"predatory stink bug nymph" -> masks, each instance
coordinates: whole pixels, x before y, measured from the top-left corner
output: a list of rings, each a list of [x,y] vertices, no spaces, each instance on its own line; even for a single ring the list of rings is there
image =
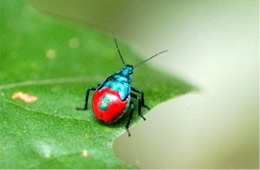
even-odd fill
[[[94,91],[92,102],[92,108],[95,115],[99,120],[106,122],[113,123],[120,119],[130,108],[130,112],[126,127],[129,137],[130,133],[128,129],[133,113],[135,107],[132,101],[131,102],[131,97],[138,101],[138,115],[145,120],[142,114],[141,108],[144,107],[149,110],[149,107],[145,103],[144,98],[144,94],[142,90],[132,87],[131,86],[133,70],[138,66],[151,59],[166,51],[162,51],[143,61],[134,66],[133,65],[125,64],[124,60],[119,49],[116,39],[114,35],[114,39],[116,47],[122,62],[124,66],[121,70],[117,71],[106,79],[103,82],[99,83],[97,87],[91,87],[87,89],[84,108],[77,108],[77,110],[87,110],[88,106],[88,102],[89,96],[90,91]]]

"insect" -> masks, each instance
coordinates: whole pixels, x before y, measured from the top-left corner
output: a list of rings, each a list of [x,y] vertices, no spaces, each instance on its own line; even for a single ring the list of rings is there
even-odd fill
[[[131,135],[129,131],[129,127],[133,114],[135,106],[131,100],[132,97],[137,100],[138,104],[138,115],[145,120],[146,120],[142,113],[142,107],[147,109],[151,109],[145,104],[144,96],[144,92],[142,90],[135,88],[131,86],[133,70],[137,67],[149,60],[157,56],[162,53],[166,52],[168,50],[162,51],[143,61],[139,63],[134,66],[133,65],[125,64],[125,62],[118,46],[117,40],[113,34],[116,47],[121,60],[124,66],[118,71],[111,75],[106,79],[103,82],[99,83],[97,87],[89,87],[87,90],[85,100],[85,104],[83,108],[75,108],[78,110],[87,110],[88,108],[89,95],[91,91],[94,91],[92,102],[92,108],[95,115],[98,119],[104,122],[109,123],[116,123],[130,108],[130,113],[126,126],[125,126],[129,137]]]

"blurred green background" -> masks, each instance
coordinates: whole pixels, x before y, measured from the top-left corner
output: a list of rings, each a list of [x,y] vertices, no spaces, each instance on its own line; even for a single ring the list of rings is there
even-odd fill
[[[125,134],[114,143],[115,153],[127,162],[143,168],[259,168],[259,32],[259,0],[199,0],[195,1],[187,0],[106,0],[31,0],[30,2],[36,7],[41,9],[52,15],[62,16],[64,18],[73,18],[75,22],[96,27],[101,30],[107,32],[112,29],[118,37],[128,43],[138,51],[147,56],[161,50],[167,49],[171,52],[155,61],[151,61],[154,65],[169,72],[176,73],[199,87],[199,91],[168,101],[150,112],[145,123],[141,122],[132,129],[133,137],[129,139]]]

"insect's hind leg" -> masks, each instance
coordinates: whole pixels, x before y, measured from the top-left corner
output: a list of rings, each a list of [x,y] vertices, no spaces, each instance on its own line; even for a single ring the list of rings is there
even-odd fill
[[[78,107],[75,109],[80,110],[87,110],[88,106],[88,102],[89,96],[90,91],[94,91],[97,89],[95,87],[92,87],[88,88],[88,89],[86,93],[85,103],[84,108],[80,108]]]
[[[126,130],[128,134],[129,138],[131,135],[129,129],[130,122],[132,119],[134,108],[135,107],[133,103],[131,101],[130,104],[130,112],[128,120],[126,126]]]
[[[150,107],[145,104],[144,97],[144,92],[142,90],[132,87],[131,86],[131,90],[140,94],[141,94],[141,102],[142,106],[149,110],[150,110]]]
[[[146,118],[142,115],[141,110],[142,102],[140,97],[135,94],[131,93],[130,92],[131,97],[135,98],[138,102],[138,115],[144,119],[142,120],[146,120]]]

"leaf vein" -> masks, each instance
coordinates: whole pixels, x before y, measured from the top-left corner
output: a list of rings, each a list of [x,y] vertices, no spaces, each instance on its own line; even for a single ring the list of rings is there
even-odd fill
[[[25,107],[22,106],[12,102],[11,101],[6,99],[0,98],[1,101],[2,99],[2,101],[16,106],[27,111],[35,113],[38,113],[49,116],[60,119],[63,119],[74,120],[88,122],[87,120],[83,119],[74,118],[65,116],[59,116],[50,114],[43,112],[42,112],[35,110]]]
[[[79,77],[72,77],[60,78],[54,79],[36,80],[29,80],[15,83],[5,84],[7,85],[2,85],[0,86],[0,90],[13,88],[18,87],[28,86],[35,85],[40,85],[57,84],[73,83],[82,82],[86,82],[90,80],[90,79],[93,80],[97,81],[102,79],[102,77],[100,76],[92,76],[90,77],[83,76]]]

